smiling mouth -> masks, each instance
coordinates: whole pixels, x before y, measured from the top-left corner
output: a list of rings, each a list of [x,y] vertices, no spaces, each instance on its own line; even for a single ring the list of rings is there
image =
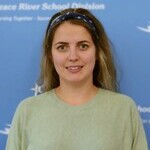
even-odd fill
[[[79,71],[84,67],[82,66],[68,66],[70,67],[66,67],[66,69],[72,72],[73,71],[74,72]]]

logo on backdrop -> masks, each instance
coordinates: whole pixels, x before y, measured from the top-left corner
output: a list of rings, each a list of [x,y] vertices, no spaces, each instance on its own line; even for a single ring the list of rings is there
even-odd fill
[[[140,113],[143,114],[150,114],[150,107],[138,105],[137,108]],[[150,118],[144,117],[142,119],[143,124],[149,124],[150,126]],[[147,115],[145,115],[145,116],[146,116]]]
[[[138,104],[138,108],[137,106],[139,112],[142,113],[150,113],[150,107],[146,107],[139,105]]]
[[[33,88],[30,89],[33,91],[34,91],[34,96],[36,96],[43,93],[44,89],[43,82],[40,80],[38,80],[35,84]]]
[[[85,2],[83,3],[78,3],[74,2],[70,3],[69,2],[65,3],[46,3],[47,2],[41,3],[25,3],[21,2],[17,4],[0,4],[0,12],[12,12],[11,14],[7,15],[0,16],[0,22],[6,22],[4,21],[10,22],[14,21],[18,22],[27,21],[27,22],[34,21],[48,21],[50,17],[49,15],[44,16],[39,13],[35,13],[39,15],[36,16],[32,15],[26,15],[25,16],[25,11],[27,11],[27,14],[28,14],[29,11],[33,12],[38,11],[42,12],[42,11],[46,12],[44,11],[56,10],[60,10],[68,8],[76,8],[80,7],[85,8],[92,10],[105,10],[105,4],[101,3],[94,3],[96,2],[90,3]],[[20,16],[17,11],[24,11],[24,16]]]
[[[36,83],[35,82],[35,86],[32,88],[31,89],[33,92],[34,90],[34,96],[36,96],[42,93],[42,87]]]
[[[0,130],[0,134],[7,135],[8,135],[10,130],[11,124],[6,124],[4,128],[5,129]]]
[[[146,25],[148,26],[143,27],[139,26],[137,26],[138,29],[144,32],[149,33],[150,33],[150,25]],[[149,23],[150,24],[150,20]]]

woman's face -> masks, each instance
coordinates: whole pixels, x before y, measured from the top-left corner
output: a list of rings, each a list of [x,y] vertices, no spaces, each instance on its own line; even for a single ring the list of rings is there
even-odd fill
[[[71,83],[75,84],[79,83],[84,84],[82,83],[88,82],[93,84],[93,72],[95,64],[96,58],[96,49],[91,36],[90,34],[84,26],[72,24],[68,22],[63,22],[57,29],[54,36],[52,44],[52,58],[54,65],[55,68],[59,76],[60,80],[60,86],[62,82],[63,83]]]

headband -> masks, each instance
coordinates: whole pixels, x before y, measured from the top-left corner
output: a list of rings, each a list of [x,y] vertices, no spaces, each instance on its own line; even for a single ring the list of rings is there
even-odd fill
[[[74,19],[80,20],[86,23],[91,29],[91,31],[92,29],[97,37],[98,37],[95,26],[92,20],[85,15],[75,12],[68,12],[64,14],[57,17],[53,20],[52,21],[49,25],[48,28],[48,34],[50,30],[55,26],[64,21]]]

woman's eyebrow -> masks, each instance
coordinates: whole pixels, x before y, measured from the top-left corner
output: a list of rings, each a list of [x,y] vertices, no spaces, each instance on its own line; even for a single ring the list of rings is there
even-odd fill
[[[67,42],[60,41],[53,44],[55,46],[61,44],[66,45],[70,43]],[[79,44],[84,43],[90,43],[92,42],[85,40],[80,41],[76,42]]]
[[[77,42],[80,44],[81,43],[92,43],[90,41],[85,40]]]
[[[54,45],[63,44],[69,44],[66,42],[60,42],[62,41],[54,43]]]

